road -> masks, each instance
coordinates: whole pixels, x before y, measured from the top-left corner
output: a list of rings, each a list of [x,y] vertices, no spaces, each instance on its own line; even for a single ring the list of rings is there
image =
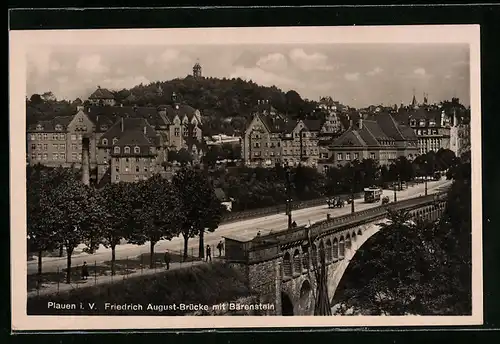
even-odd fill
[[[258,218],[220,225],[214,233],[205,233],[205,245],[212,245],[212,255],[217,255],[214,249],[216,245],[223,236],[244,240],[253,238],[260,231],[263,236],[271,231],[277,231],[286,229],[288,221],[286,214],[276,214]],[[319,206],[297,210],[293,211],[293,219],[299,226],[326,219],[328,213],[333,217],[351,213],[351,204],[342,208],[328,209],[327,204]],[[97,252],[91,255],[82,254],[72,257],[72,266],[82,265],[84,261],[100,263],[111,260],[111,251],[101,247]],[[149,242],[139,246],[129,244],[121,245],[116,248],[116,259],[132,258],[149,251]],[[183,248],[183,240],[181,236],[168,241],[161,241],[154,246],[157,253],[168,249],[180,252]],[[66,258],[43,258],[43,272],[53,272],[66,268]],[[417,197],[424,194],[424,184],[419,184],[397,192],[397,200],[402,200]],[[436,193],[443,188],[451,185],[451,181],[442,180],[428,182],[428,194]],[[380,203],[364,203],[364,199],[355,200],[355,211],[360,211],[380,205]],[[37,272],[37,259],[28,262],[27,273],[32,274]],[[198,238],[191,238],[188,247],[190,251],[198,252]],[[393,191],[384,189],[382,197],[387,196],[393,201]]]

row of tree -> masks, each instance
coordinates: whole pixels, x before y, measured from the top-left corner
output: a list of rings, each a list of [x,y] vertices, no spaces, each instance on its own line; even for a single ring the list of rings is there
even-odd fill
[[[350,309],[357,313],[373,315],[466,315],[471,313],[472,292],[471,257],[472,247],[471,196],[470,161],[462,160],[450,169],[450,177],[454,180],[448,195],[444,214],[438,222],[432,222],[414,219],[406,212],[389,212],[389,222],[382,231],[368,240],[358,251],[339,286],[335,302],[341,305],[340,313]]]
[[[187,168],[177,172],[171,182],[158,175],[137,183],[114,183],[98,189],[82,184],[77,171],[69,168],[48,169],[38,165],[27,169],[28,242],[31,252],[38,252],[38,274],[42,272],[42,251],[65,247],[67,257],[67,282],[70,283],[71,257],[75,249],[81,244],[85,244],[88,253],[94,252],[101,244],[111,249],[112,274],[114,273],[115,249],[122,239],[138,245],[150,242],[151,259],[150,264],[153,268],[154,246],[161,240],[170,240],[175,237],[182,236],[184,240],[184,259],[186,259],[188,240],[199,235],[199,256],[204,257],[204,231],[214,231],[218,226],[224,209],[217,197],[211,184],[201,171]]]
[[[413,181],[416,177],[431,176],[437,171],[444,171],[455,165],[458,160],[454,153],[449,150],[442,149],[435,153],[430,152],[411,161],[402,156],[388,166],[384,165],[380,166],[373,159],[366,159],[342,165],[330,167],[325,174],[321,173],[315,168],[300,165],[291,169],[291,182],[292,198],[299,201],[342,194],[358,193],[366,187],[376,185],[387,188],[391,182]],[[223,189],[228,196],[234,199],[233,211],[240,211],[286,203],[286,182],[283,167],[278,165],[272,168],[229,167],[225,169],[215,169],[210,171],[209,175],[214,182],[214,186]]]

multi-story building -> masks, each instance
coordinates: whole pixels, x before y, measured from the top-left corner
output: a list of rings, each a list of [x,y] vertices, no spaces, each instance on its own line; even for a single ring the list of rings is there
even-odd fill
[[[451,149],[458,152],[458,147],[456,147],[456,139],[457,134],[455,128],[455,124],[441,109],[423,108],[419,108],[408,113],[409,125],[414,131],[418,139],[418,146],[419,154],[424,154],[430,151],[438,151],[440,148]]]
[[[372,159],[383,165],[389,164],[399,157],[403,156],[409,159],[413,159],[417,154],[417,140],[415,135],[409,127],[399,125],[390,114],[384,113],[380,113],[368,120],[359,117],[350,120],[350,127],[329,145],[321,147],[321,158],[318,165],[320,170],[325,170],[330,167],[344,164],[355,160]]]
[[[319,157],[318,138],[323,123],[319,120],[291,120],[282,115],[275,114],[273,111],[257,111],[254,116],[243,136],[242,149],[242,157],[246,165],[254,166],[256,165],[272,167],[278,164],[296,165],[300,163],[312,166],[316,164]],[[264,109],[268,109],[267,103],[264,103]],[[263,106],[259,101],[259,107]]]
[[[40,121],[27,127],[27,133],[28,142],[27,151],[27,157],[28,163],[32,164],[41,163],[47,166],[57,167],[58,166],[68,167],[74,164],[76,167],[81,166],[82,156],[82,139],[85,134],[90,135],[90,166],[95,168],[96,162],[95,136],[93,134],[95,130],[95,125],[83,110],[83,107],[79,106],[75,115],[71,116],[59,116],[47,121]]]
[[[204,152],[204,145],[201,126],[202,120],[200,112],[191,107],[177,102],[174,94],[172,104],[158,107],[129,107],[105,105],[87,107],[79,106],[76,115],[64,117],[57,117],[49,121],[41,121],[28,127],[27,134],[27,161],[32,164],[39,162],[49,166],[71,166],[80,167],[82,160],[82,138],[86,136],[89,140],[89,166],[92,170],[92,177],[100,183],[108,181],[131,181],[143,179],[155,171],[161,170],[163,162],[167,161],[169,151],[178,151],[184,149],[192,155],[195,162],[200,160]]]

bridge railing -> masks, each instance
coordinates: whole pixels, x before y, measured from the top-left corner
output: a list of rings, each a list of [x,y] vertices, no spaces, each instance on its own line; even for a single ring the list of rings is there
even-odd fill
[[[283,213],[286,211],[286,204],[278,204],[278,205],[255,209],[253,209],[235,212],[231,212],[224,214],[222,219],[222,223],[227,223],[260,217],[268,215]],[[327,196],[314,199],[301,201],[296,201],[292,202],[292,210],[296,210],[323,205],[325,205],[328,197]],[[355,193],[353,198],[358,199],[363,197],[363,193]],[[341,195],[338,195],[338,197],[345,198],[350,197],[350,195],[345,194]]]
[[[278,246],[302,240],[307,240],[308,236],[315,237],[340,230],[346,226],[366,221],[385,216],[388,209],[398,210],[415,208],[438,200],[443,200],[446,196],[446,192],[436,194],[428,195],[379,206],[372,208],[341,216],[332,218],[318,222],[309,227],[301,226],[291,229],[268,234],[261,237],[245,243],[241,243],[241,248],[247,250],[248,253],[244,255],[247,259],[257,259],[270,254],[279,254]]]

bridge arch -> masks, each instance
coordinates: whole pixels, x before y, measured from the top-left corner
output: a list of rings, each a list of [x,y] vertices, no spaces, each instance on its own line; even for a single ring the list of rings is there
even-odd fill
[[[357,235],[360,236],[362,235],[362,230],[360,229],[358,229]]]
[[[329,237],[326,242],[326,254],[325,258],[327,263],[330,263],[332,260],[332,243]]]
[[[339,246],[337,238],[334,238],[332,246],[333,260],[333,261],[337,261],[339,257]]]
[[[282,291],[281,294],[281,312],[283,316],[293,316],[294,314],[294,307],[290,297],[289,298],[288,294]]]
[[[310,267],[309,252],[307,249],[304,249],[302,253],[302,269],[306,271],[309,270]]]
[[[305,280],[302,284],[300,289],[299,296],[299,301],[297,306],[298,308],[296,313],[306,315],[310,313],[311,311],[312,303],[314,298],[312,296],[312,288],[311,284],[309,280]]]
[[[345,246],[346,250],[351,249],[352,246],[350,234],[349,233],[346,235],[345,242]]]
[[[325,253],[325,246],[323,240],[321,240],[319,244],[319,257],[324,257]],[[321,261],[320,262],[321,264]]]
[[[354,232],[353,230],[351,238],[352,242],[356,242],[357,238],[355,230]]]
[[[294,252],[293,257],[293,273],[295,274],[299,273],[299,275],[302,271],[301,262],[301,257],[300,252],[297,248]]]
[[[284,253],[283,260],[283,276],[286,277],[290,277],[292,276],[292,272],[291,257],[289,252],[288,251]]]
[[[345,255],[345,243],[344,238],[345,237],[341,236],[339,242],[339,259],[344,259]]]
[[[313,243],[311,246],[311,259],[313,266],[313,267],[317,266],[318,258],[317,246]]]

